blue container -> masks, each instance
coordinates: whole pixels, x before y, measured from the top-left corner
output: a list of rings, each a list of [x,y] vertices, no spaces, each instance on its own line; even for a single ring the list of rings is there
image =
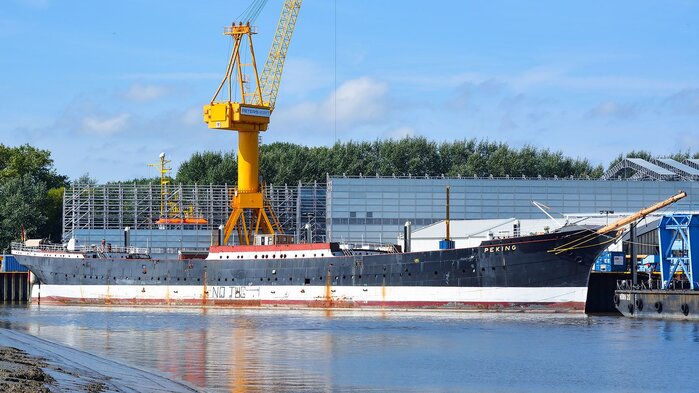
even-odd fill
[[[606,251],[601,253],[595,262],[594,270],[600,272],[622,272],[626,271],[626,266],[625,253],[616,251],[612,252],[610,251]]]
[[[439,244],[439,248],[440,250],[453,249],[455,248],[455,241],[451,240],[449,240],[443,239],[445,240],[440,240]]]
[[[2,272],[27,272],[29,271],[27,267],[23,265],[19,264],[19,263],[13,255],[2,255],[0,258],[2,258]]]

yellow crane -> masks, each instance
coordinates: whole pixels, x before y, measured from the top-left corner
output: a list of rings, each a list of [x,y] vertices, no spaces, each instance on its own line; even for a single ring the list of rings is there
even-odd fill
[[[239,244],[251,244],[251,240],[259,233],[272,234],[281,233],[281,227],[274,212],[265,200],[259,181],[259,132],[266,131],[274,108],[286,55],[298,15],[302,0],[285,0],[272,44],[261,77],[258,74],[252,38],[256,31],[249,20],[225,27],[224,34],[233,37],[233,47],[225,75],[210,103],[204,106],[204,121],[209,127],[214,129],[238,131],[238,185],[233,195],[231,204],[232,212],[224,227],[223,244],[227,244],[234,229],[238,232]],[[241,57],[247,45],[251,63],[241,63]],[[246,68],[251,70],[254,88],[246,90],[248,83]],[[257,0],[251,6],[258,12],[265,1]],[[227,86],[227,97],[218,98],[225,86]],[[234,87],[234,79],[241,95],[235,97],[238,93]]]

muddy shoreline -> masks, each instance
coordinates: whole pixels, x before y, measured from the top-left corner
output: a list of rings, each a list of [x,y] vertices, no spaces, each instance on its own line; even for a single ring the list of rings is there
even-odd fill
[[[116,392],[198,392],[199,390],[182,382],[170,379],[155,372],[151,372],[132,367],[20,332],[7,329],[0,329],[0,391],[14,393],[74,392],[89,393]]]
[[[35,392],[39,393],[50,392],[48,387],[56,381],[42,369],[49,366],[43,358],[35,357],[28,355],[25,351],[11,347],[0,347],[0,391],[4,392],[25,393],[30,393]],[[103,390],[93,390],[100,393]]]

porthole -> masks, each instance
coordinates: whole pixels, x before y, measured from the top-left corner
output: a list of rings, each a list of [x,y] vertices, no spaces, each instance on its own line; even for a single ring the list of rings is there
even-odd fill
[[[225,278],[224,281],[227,282],[228,280],[228,278]]]

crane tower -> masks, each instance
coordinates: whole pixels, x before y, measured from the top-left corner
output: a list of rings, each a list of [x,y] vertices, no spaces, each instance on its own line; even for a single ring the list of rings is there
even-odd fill
[[[259,176],[259,133],[267,130],[271,115],[274,109],[285,58],[298,15],[302,0],[285,0],[272,44],[261,77],[258,73],[252,38],[256,31],[249,21],[235,23],[224,28],[224,34],[233,37],[233,47],[225,75],[210,103],[204,106],[204,121],[209,128],[239,132],[237,161],[238,167],[238,185],[233,195],[231,204],[232,212],[224,227],[223,244],[227,244],[234,229],[237,230],[239,243],[249,245],[258,233],[273,234],[281,233],[281,227],[271,207],[266,201],[260,185]],[[250,63],[242,63],[240,55],[249,50]],[[253,89],[245,89],[250,81],[246,71],[251,71],[254,85]],[[227,97],[218,98],[225,86],[227,91]]]

